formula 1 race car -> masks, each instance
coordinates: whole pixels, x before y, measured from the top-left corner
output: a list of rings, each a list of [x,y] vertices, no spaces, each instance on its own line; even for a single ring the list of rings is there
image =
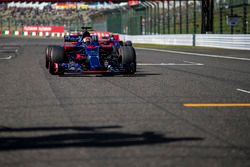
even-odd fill
[[[72,35],[64,36],[64,46],[59,46],[51,45],[47,47],[45,53],[46,67],[52,75],[61,75],[65,73],[98,74],[110,73],[113,74],[134,74],[136,71],[136,54],[131,41],[128,41],[124,43],[119,39],[119,35],[113,35],[109,33],[92,32],[89,37],[83,37],[80,35]]]

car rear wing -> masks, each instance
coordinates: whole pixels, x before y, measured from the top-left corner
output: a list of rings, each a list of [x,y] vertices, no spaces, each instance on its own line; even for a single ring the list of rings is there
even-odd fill
[[[77,35],[65,35],[64,38],[64,42],[78,42],[80,40],[81,36]]]

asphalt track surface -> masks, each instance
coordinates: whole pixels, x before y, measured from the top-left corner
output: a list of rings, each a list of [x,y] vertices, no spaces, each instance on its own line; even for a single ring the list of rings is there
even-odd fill
[[[184,104],[214,103],[219,104],[250,104],[250,61],[182,54],[137,49],[138,72],[133,76],[126,76],[122,75],[105,77],[97,76],[66,75],[62,77],[50,75],[44,66],[44,51],[47,44],[60,44],[61,40],[46,39],[12,38],[0,37],[0,160],[0,167],[15,167],[19,166],[28,167],[77,167],[87,166],[126,167],[130,166],[147,167],[175,166],[206,167],[216,166],[235,167],[245,167],[250,166],[250,107],[217,107],[185,107]],[[181,51],[245,58],[250,58],[250,51],[199,48],[197,49],[181,49]]]

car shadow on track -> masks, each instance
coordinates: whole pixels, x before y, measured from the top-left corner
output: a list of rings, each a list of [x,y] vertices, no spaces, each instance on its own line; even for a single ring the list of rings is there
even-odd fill
[[[60,75],[58,76],[61,77],[140,77],[155,76],[162,75],[158,73],[139,73],[128,75],[129,74],[124,75],[126,74],[116,74],[118,75],[114,74],[116,75],[112,74],[104,74],[106,75],[102,74],[80,74],[66,73],[68,74]]]
[[[12,128],[4,127],[0,128],[0,136],[4,133],[4,137],[0,137],[0,147],[0,151],[23,150],[36,149],[52,149],[67,148],[90,147],[95,147],[99,148],[112,147],[136,146],[149,145],[164,144],[176,142],[201,141],[205,139],[198,137],[165,137],[164,135],[153,132],[145,132],[137,134],[133,133],[127,133],[116,131],[122,126],[108,126],[104,127],[43,127],[21,128]],[[6,135],[10,133],[12,134],[10,136]],[[41,133],[46,133],[42,136]],[[116,129],[115,131],[110,129]],[[38,133],[40,135],[34,135]]]

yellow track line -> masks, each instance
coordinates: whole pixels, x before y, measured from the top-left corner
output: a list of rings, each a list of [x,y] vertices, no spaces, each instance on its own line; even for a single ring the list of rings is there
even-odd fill
[[[221,103],[202,103],[198,104],[182,104],[186,107],[250,107],[250,103],[223,103],[225,104]]]

